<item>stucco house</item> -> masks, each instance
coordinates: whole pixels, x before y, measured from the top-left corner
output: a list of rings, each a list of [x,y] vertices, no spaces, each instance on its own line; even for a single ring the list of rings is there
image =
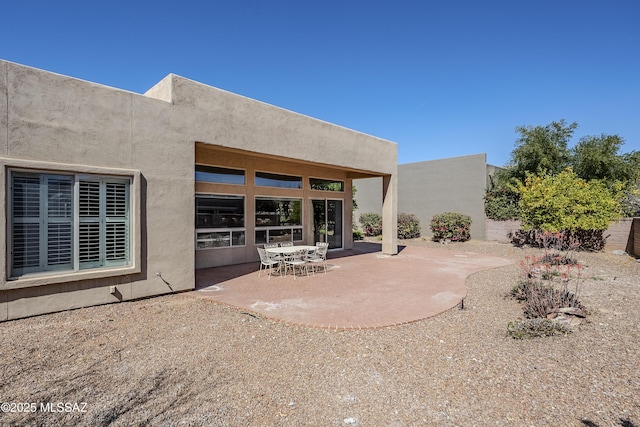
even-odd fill
[[[270,241],[291,240],[302,245],[326,238],[332,249],[352,249],[352,180],[379,177],[384,229],[382,249],[385,254],[396,254],[397,146],[393,143],[170,74],[142,95],[0,60],[0,161],[2,165],[0,211],[5,226],[0,228],[3,261],[0,265],[0,321],[86,306],[115,302],[191,289],[195,287],[195,269],[259,261],[256,247]]]

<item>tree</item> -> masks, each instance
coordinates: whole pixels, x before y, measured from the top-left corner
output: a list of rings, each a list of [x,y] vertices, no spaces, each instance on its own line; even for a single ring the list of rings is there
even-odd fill
[[[356,195],[357,189],[355,185],[352,185],[352,211],[356,211],[358,208],[357,200],[356,199]]]
[[[515,179],[521,183],[525,180],[527,174],[539,175],[544,174],[557,174],[569,166],[570,152],[567,145],[578,125],[575,121],[568,126],[563,118],[560,122],[555,121],[545,126],[519,126],[515,130],[520,133],[520,137],[516,142],[516,146],[512,153],[510,162],[504,174],[508,181]]]
[[[583,137],[573,149],[571,162],[574,170],[579,177],[587,181],[596,179],[601,180],[610,188],[622,185],[625,194],[623,202],[624,216],[636,216],[640,211],[640,202],[637,197],[640,180],[640,152],[633,152],[619,155],[619,150],[624,143],[623,139],[617,135],[603,135],[598,137],[592,136]]]
[[[587,136],[582,138],[571,151],[572,156],[571,161],[574,172],[581,178],[588,181],[593,179],[604,180],[608,182],[629,180],[631,171],[626,166],[625,158],[618,153],[620,148],[624,143],[623,139],[616,135],[603,135],[598,137],[594,136]]]

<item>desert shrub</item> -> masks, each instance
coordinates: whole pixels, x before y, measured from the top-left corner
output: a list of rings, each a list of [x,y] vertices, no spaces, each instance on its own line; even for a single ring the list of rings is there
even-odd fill
[[[575,231],[564,231],[551,234],[558,234],[556,245],[558,250],[569,250],[571,249],[589,251],[600,251],[604,249],[607,237],[603,235],[605,230],[577,230]],[[535,230],[523,230],[521,229],[514,232],[510,237],[513,244],[517,246],[522,246],[526,245],[541,248],[545,248],[546,241],[545,237],[549,232],[537,229]]]
[[[589,230],[606,230],[611,222],[620,218],[621,210],[618,192],[609,190],[603,182],[594,180],[588,182],[578,177],[570,167],[559,174],[551,176],[528,176],[523,184],[519,185],[521,218],[524,230],[541,230],[553,232],[557,232],[562,230],[570,232]]]
[[[415,238],[420,236],[421,231],[421,227],[418,218],[414,214],[400,213],[398,214],[397,237],[401,239],[410,239]]]
[[[433,241],[465,241],[470,239],[470,233],[469,228],[471,224],[471,220],[470,216],[459,213],[451,212],[447,212],[434,216],[431,221],[430,226],[433,236]]]
[[[552,272],[550,276],[543,276],[541,280],[530,280],[524,281],[512,289],[512,295],[518,300],[523,302],[523,308],[524,316],[528,319],[553,317],[563,308],[574,308],[582,310],[584,307],[580,302],[576,293],[570,291],[564,287],[557,289],[550,283],[555,276]]]
[[[380,214],[376,213],[362,213],[359,218],[359,221],[362,227],[365,236],[377,236],[382,234],[382,218]]]
[[[583,280],[582,273],[582,265],[572,257],[575,242],[569,245],[568,249],[564,248],[565,241],[562,233],[546,233],[539,236],[538,242],[544,249],[544,256],[526,256],[520,263],[523,276],[519,283],[511,289],[510,296],[522,303],[524,316],[528,320],[521,322],[511,322],[508,327],[508,335],[519,339],[553,335],[570,331],[569,326],[553,321],[557,316],[570,314],[575,316],[584,317],[585,309],[579,299],[579,295]]]
[[[507,328],[507,335],[515,339],[528,339],[532,338],[568,334],[572,332],[569,326],[549,319],[538,318],[534,319],[528,319],[510,322]]]
[[[353,240],[355,241],[362,240],[363,238],[363,232],[360,230],[357,229],[353,230]]]
[[[397,234],[398,238],[405,239],[415,238],[420,236],[421,230],[420,224],[418,219],[414,214],[399,213],[397,223]],[[380,214],[376,213],[364,213],[360,215],[359,220],[365,236],[370,237],[380,236],[382,233],[382,218]]]
[[[517,192],[502,188],[500,189],[494,189],[486,191],[484,199],[484,207],[485,215],[490,219],[500,221],[515,219],[520,219],[519,196]]]

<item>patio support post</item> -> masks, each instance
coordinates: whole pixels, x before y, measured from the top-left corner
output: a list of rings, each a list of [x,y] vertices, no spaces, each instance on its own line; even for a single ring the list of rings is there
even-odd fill
[[[382,253],[389,255],[395,255],[398,253],[397,238],[397,168],[395,174],[383,176],[382,183],[382,196],[383,200],[382,207]]]

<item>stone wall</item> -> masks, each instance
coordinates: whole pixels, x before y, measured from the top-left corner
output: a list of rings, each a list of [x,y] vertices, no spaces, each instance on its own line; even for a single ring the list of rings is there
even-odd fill
[[[604,235],[607,239],[605,249],[608,250],[622,250],[630,254],[634,253],[633,243],[634,239],[631,231],[634,218],[624,218],[617,222],[612,223],[608,229],[604,233]]]
[[[636,257],[640,257],[640,218],[634,218],[632,227],[633,245],[633,255]]]

